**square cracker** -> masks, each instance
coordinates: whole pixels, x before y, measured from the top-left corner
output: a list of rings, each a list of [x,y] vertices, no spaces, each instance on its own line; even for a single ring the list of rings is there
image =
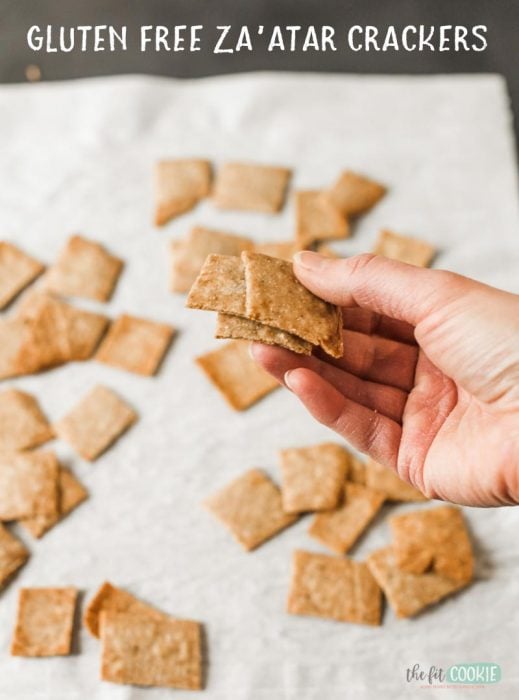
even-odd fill
[[[305,615],[333,619],[338,621],[362,624],[379,625],[381,616],[381,591],[365,563],[336,557],[298,550],[294,552],[293,572],[287,607],[289,613],[297,615]]]
[[[456,582],[469,582],[473,575],[474,559],[469,535],[460,509],[453,506],[441,506],[431,509],[415,511],[394,516],[389,520],[393,538],[393,550],[396,564],[403,571],[418,574],[430,569],[437,574]]]
[[[271,213],[279,212],[283,205],[286,191],[291,174],[291,170],[283,167],[276,167],[247,163],[226,163],[218,170],[214,185],[213,198],[214,202],[218,207],[227,209],[250,210]]]
[[[0,393],[0,450],[23,450],[33,448],[50,440],[54,436],[51,426],[41,410],[37,401],[31,394],[15,389],[8,389]]]
[[[198,276],[187,297],[186,306],[190,308],[217,311],[235,315],[246,316],[246,297],[245,272],[242,260],[238,257],[215,254],[211,254],[206,259]]]
[[[146,376],[150,376],[156,373],[176,331],[172,326],[124,314],[113,322],[97,351],[95,359],[103,363]]]
[[[4,585],[11,576],[26,562],[29,557],[29,552],[20,540],[13,535],[0,523],[0,588]]]
[[[54,514],[40,515],[25,519],[20,520],[21,525],[27,529],[34,537],[39,538],[71,512],[88,497],[88,492],[67,467],[60,466],[58,478],[58,505],[57,510]]]
[[[53,516],[57,511],[57,488],[59,469],[58,461],[54,453],[41,451],[20,453],[12,452],[0,452],[0,520],[9,521],[38,515]]]
[[[365,212],[371,208],[383,197],[386,192],[386,188],[382,185],[359,174],[351,171],[343,171],[332,187],[327,192],[323,193],[323,198],[335,207],[346,217],[355,217]]]
[[[339,554],[344,554],[350,549],[366,529],[380,509],[384,501],[384,495],[359,484],[348,482],[344,489],[344,502],[334,510],[317,514],[311,524],[308,531],[311,536],[317,539],[323,544]]]
[[[387,500],[408,502],[415,501],[424,501],[428,499],[416,488],[399,478],[397,474],[389,468],[376,462],[370,458],[365,465],[365,483],[370,488],[382,492],[385,496]]]
[[[341,239],[349,236],[350,232],[347,220],[336,207],[323,197],[321,191],[315,190],[295,192],[296,239],[302,248],[307,247],[318,241],[333,239]]]
[[[236,340],[230,342],[215,350],[207,353],[196,358],[196,363],[225,398],[231,407],[237,410],[245,410],[279,386],[279,382],[254,362],[249,354],[247,341]]]
[[[261,470],[251,469],[206,500],[204,504],[213,515],[217,518],[229,529],[236,540],[248,551],[252,550],[297,520],[298,515],[288,514],[283,511],[280,490]]]
[[[428,243],[411,237],[400,235],[388,230],[381,230],[372,253],[413,265],[423,267],[429,266],[436,254],[436,249]]]
[[[11,243],[0,241],[0,310],[4,308],[26,287],[44,271],[44,265],[26,254]]]
[[[138,614],[145,615],[150,618],[159,619],[169,619],[171,618],[150,605],[143,602],[125,590],[114,586],[108,582],[104,582],[92,598],[85,611],[83,618],[83,623],[92,635],[96,637],[100,637],[100,615],[104,612],[112,612]]]
[[[295,277],[291,263],[283,260],[255,253],[245,252],[241,255],[245,266],[246,294],[246,316],[252,319],[296,335],[314,345],[320,345],[326,352],[334,357],[341,357],[343,352],[342,335],[342,316],[339,308],[320,299],[303,286]]]
[[[215,337],[219,339],[241,339],[284,347],[296,353],[308,355],[312,353],[312,345],[298,337],[281,330],[260,323],[243,317],[222,313],[218,313]]]
[[[7,319],[0,319],[0,380],[15,377],[23,374],[25,370],[24,366],[20,362],[20,357],[24,347],[32,340],[31,328],[24,320],[16,318],[11,318]],[[30,367],[28,371],[33,371]]]
[[[465,586],[467,584],[452,581],[433,572],[429,572],[417,575],[403,571],[397,566],[392,548],[388,547],[374,551],[367,559],[367,563],[371,572],[387,598],[397,617],[402,618],[414,616],[425,608],[438,602],[442,599]]]
[[[163,225],[173,218],[193,208],[201,198],[206,197],[209,193],[212,174],[210,161],[198,159],[180,159],[178,160],[166,160],[158,162],[155,167],[155,222],[157,226]]]
[[[348,453],[340,445],[332,443],[323,443],[317,445],[299,448],[291,448],[280,451],[279,455],[282,483],[281,487],[283,508],[285,512],[298,513],[309,511],[330,510],[337,506],[342,496],[348,467]]]
[[[115,683],[197,690],[202,688],[202,672],[201,625],[197,622],[188,620],[166,619],[154,619],[147,615],[106,611],[101,614],[101,679]]]
[[[11,654],[16,656],[43,657],[62,655],[67,655],[71,653],[74,619],[77,596],[77,589],[70,588],[21,588],[19,594],[17,620],[11,647]]]
[[[295,241],[280,241],[278,242],[269,242],[259,243],[254,246],[254,252],[270,256],[271,257],[279,258],[291,261],[293,257],[302,247]]]
[[[57,436],[69,443],[85,460],[92,461],[98,457],[128,429],[137,419],[137,415],[133,409],[108,388],[98,385],[91,390],[71,411],[54,426]]]

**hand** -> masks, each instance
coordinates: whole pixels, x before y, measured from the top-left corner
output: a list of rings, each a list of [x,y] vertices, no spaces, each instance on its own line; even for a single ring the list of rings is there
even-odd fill
[[[251,352],[259,363],[298,396],[312,415],[348,440],[355,447],[390,468],[429,497],[470,505],[483,506],[519,503],[519,297],[446,271],[423,269],[368,254],[341,260],[330,259],[305,251],[295,257],[294,272],[303,285],[323,299],[343,307],[344,356],[337,361],[323,354],[307,357],[279,348],[253,344]]]

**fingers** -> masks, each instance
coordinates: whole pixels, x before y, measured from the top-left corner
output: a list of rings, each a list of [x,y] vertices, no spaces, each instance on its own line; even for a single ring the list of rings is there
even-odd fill
[[[366,308],[354,307],[347,307],[342,309],[343,321],[343,326],[345,329],[369,335],[376,335],[396,340],[410,344],[417,344],[414,333],[415,329],[411,324],[384,316]]]

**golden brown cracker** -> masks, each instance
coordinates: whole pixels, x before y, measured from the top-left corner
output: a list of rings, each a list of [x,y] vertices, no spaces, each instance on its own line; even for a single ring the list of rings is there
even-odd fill
[[[212,175],[210,162],[202,159],[180,159],[176,160],[164,160],[157,163],[155,169],[155,222],[157,226],[163,225],[173,218],[193,208],[200,200],[209,194]]]
[[[23,450],[33,448],[51,440],[54,434],[51,427],[34,396],[16,389],[8,389],[0,393],[0,450]]]
[[[254,252],[255,252],[269,256],[286,260],[291,261],[293,257],[302,247],[295,241],[278,241],[271,242],[257,243],[254,247]]]
[[[388,230],[381,230],[372,253],[413,265],[421,267],[428,267],[436,255],[436,249],[428,243],[411,237],[401,235]]]
[[[386,192],[386,188],[382,185],[360,174],[350,171],[343,171],[332,187],[323,195],[324,199],[335,207],[346,217],[355,217],[365,212],[370,209],[383,197]]]
[[[382,492],[388,501],[424,501],[428,499],[418,490],[411,485],[404,481],[391,469],[380,464],[369,458],[365,465],[365,483],[370,488]]]
[[[59,465],[55,454],[51,452],[40,451],[36,452],[0,452],[0,520],[7,521],[40,515],[47,516],[52,516],[57,512],[58,504],[58,483]]]
[[[239,257],[211,254],[207,258],[199,274],[188,295],[186,305],[189,308],[209,310],[244,316],[246,311],[245,302],[246,289],[245,284],[245,275],[243,263]]]
[[[22,251],[14,245],[8,242],[0,241],[0,310],[4,308],[25,288],[41,274],[44,269],[44,265]]]
[[[243,317],[222,313],[218,313],[215,337],[219,339],[243,339],[283,347],[297,353],[308,355],[312,353],[312,345],[296,336],[277,329]]]
[[[356,455],[349,453],[348,481],[362,485],[366,485],[366,464]]]
[[[29,552],[22,542],[12,534],[0,523],[0,589],[4,586],[10,577],[26,562],[29,557]]]
[[[7,319],[0,319],[0,380],[15,377],[24,373],[24,368],[20,361],[20,357],[24,347],[30,342],[32,337],[29,325],[23,320],[16,318],[11,318]],[[28,371],[33,371],[30,367]]]
[[[295,192],[296,239],[302,248],[307,247],[318,241],[333,239],[341,239],[349,236],[350,232],[347,220],[327,199],[323,197],[321,191],[315,190]]]
[[[278,212],[283,205],[288,184],[291,174],[291,170],[281,167],[275,167],[249,163],[226,163],[217,171],[213,193],[213,200],[217,207],[226,209],[249,210],[270,213]]]

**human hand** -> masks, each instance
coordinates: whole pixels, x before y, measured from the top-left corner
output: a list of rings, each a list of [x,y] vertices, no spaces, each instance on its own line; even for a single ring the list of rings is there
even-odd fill
[[[341,260],[325,258],[309,251],[295,255],[294,272],[303,285],[323,299],[343,307],[345,355],[338,361],[321,353],[308,358],[280,348],[254,344],[251,349],[254,359],[298,396],[312,415],[377,461],[397,471],[398,475],[428,496],[467,505],[486,506],[519,503],[519,297],[449,272],[419,268],[368,254]]]

